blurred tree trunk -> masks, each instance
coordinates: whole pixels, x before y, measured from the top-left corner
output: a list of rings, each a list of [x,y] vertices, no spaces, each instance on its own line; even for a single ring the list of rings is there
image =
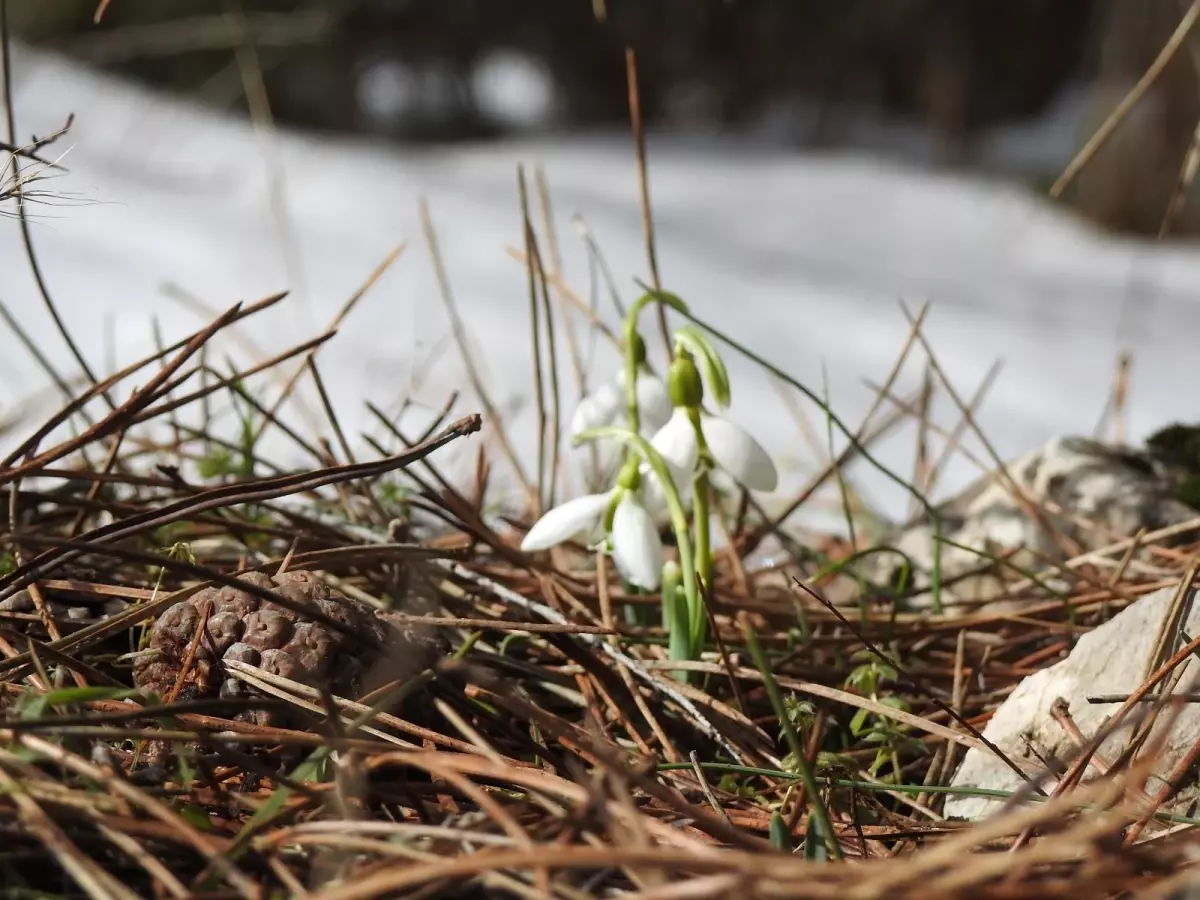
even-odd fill
[[[1080,211],[1103,226],[1155,235],[1165,214],[1200,113],[1200,75],[1189,47],[1183,47],[1140,103],[1080,174],[1071,193],[1071,200]],[[1171,0],[1107,0],[1100,19],[1097,39],[1099,72],[1092,91],[1092,109],[1086,134],[1081,135],[1080,146],[1099,127],[1159,54],[1188,5]],[[1186,212],[1174,230],[1196,231],[1200,216]]]
[[[91,18],[94,14],[98,0],[35,0],[35,2],[10,2],[7,11],[9,25],[12,33],[29,42],[35,43],[47,40],[75,27],[83,17]]]
[[[973,159],[972,142],[990,128],[1039,116],[1068,86],[1089,85],[1092,121],[1076,136],[1080,147],[1152,62],[1188,6],[1188,0],[844,0],[822,3],[793,0],[606,0],[607,20],[597,23],[588,0],[237,0],[250,16],[282,18],[309,8],[324,10],[332,23],[313,38],[263,43],[259,51],[272,104],[280,124],[362,133],[371,130],[408,140],[460,140],[503,132],[503,127],[482,120],[472,79],[479,62],[495,50],[523,53],[549,70],[560,102],[553,128],[627,125],[624,48],[637,49],[643,116],[649,126],[721,129],[769,122],[801,143],[843,147],[878,139],[906,146],[888,122],[925,125],[939,163],[959,166]],[[1189,52],[1180,53],[1140,106],[1082,172],[1066,201],[1101,225],[1154,235],[1159,228],[1200,113],[1197,65]],[[126,42],[127,55],[107,62],[113,69],[171,89],[195,92],[231,67],[232,47],[214,46],[165,52],[143,45],[148,27],[191,16],[212,16],[223,6],[210,0],[115,0],[100,27],[91,23],[96,0],[10,0],[14,31],[26,42],[70,49],[87,59],[89,45]],[[364,113],[360,99],[378,62],[412,78],[397,87],[426,98],[383,126]],[[1179,231],[1200,231],[1199,203],[1176,223]],[[238,96],[236,79],[225,98]]]
[[[921,63],[919,94],[929,128],[937,139],[941,165],[959,166],[966,161],[970,139],[968,124],[968,113],[973,75],[968,43],[969,23],[963,6],[954,3],[934,10],[926,52]]]

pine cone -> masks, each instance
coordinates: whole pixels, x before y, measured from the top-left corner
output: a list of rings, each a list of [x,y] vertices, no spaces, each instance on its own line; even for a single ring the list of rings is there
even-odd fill
[[[389,655],[397,652],[396,644],[408,644],[412,641],[379,619],[370,607],[332,590],[317,574],[296,570],[272,578],[260,573],[244,573],[238,579],[282,596],[295,608],[317,611],[365,640],[356,641],[338,629],[240,589],[227,586],[207,588],[165,610],[153,625],[150,646],[160,654],[135,666],[134,683],[163,697],[170,695],[191,651],[193,659],[177,697],[181,699],[218,696],[227,699],[259,695],[229,674],[222,662],[233,659],[301,683],[326,683],[335,694],[353,696],[363,670],[379,656],[366,648],[370,643],[391,644]],[[242,718],[262,724],[280,724],[262,713],[243,713]],[[191,650],[200,622],[207,613],[203,635],[198,646]]]

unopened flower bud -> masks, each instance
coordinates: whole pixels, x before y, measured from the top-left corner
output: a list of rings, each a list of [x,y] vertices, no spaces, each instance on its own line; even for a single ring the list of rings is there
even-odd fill
[[[637,366],[639,367],[647,360],[647,353],[645,343],[640,334],[635,331],[632,336],[632,352]]]
[[[680,348],[670,366],[668,374],[668,387],[672,404],[678,408],[696,409],[703,403],[704,389],[700,374],[692,356],[688,351]]]
[[[640,485],[641,477],[639,463],[637,457],[631,457],[622,467],[617,476],[616,482],[619,487],[629,491],[637,491]]]

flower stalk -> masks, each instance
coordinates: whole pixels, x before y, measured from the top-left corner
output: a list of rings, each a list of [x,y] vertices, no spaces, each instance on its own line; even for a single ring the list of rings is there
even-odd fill
[[[646,362],[646,346],[637,326],[640,313],[650,304],[668,307],[692,320],[686,305],[672,293],[650,290],[632,304],[625,317],[622,332],[622,367],[618,378],[582,400],[571,423],[574,443],[610,439],[620,442],[624,461],[609,490],[575,499],[547,512],[531,529],[521,546],[527,550],[545,549],[590,529],[599,530],[624,580],[635,588],[662,590],[662,619],[670,634],[669,646],[672,659],[698,659],[709,629],[704,592],[712,589],[715,576],[711,531],[713,472],[718,469],[751,490],[773,490],[778,480],[774,464],[759,443],[739,425],[705,409],[706,393],[720,410],[730,406],[729,378],[724,363],[705,331],[687,323],[674,333],[666,383],[653,374]],[[675,537],[678,561],[666,561],[662,539],[653,517],[665,510]],[[626,413],[624,427],[613,424],[623,404]],[[684,501],[691,503],[690,519]]]
[[[690,645],[691,635],[695,632],[694,617],[697,612],[703,620],[704,610],[697,590],[695,558],[686,514],[673,478],[666,462],[650,443],[632,430],[610,427],[602,427],[587,431],[576,437],[576,441],[610,438],[621,441],[648,465],[660,482],[677,544],[684,596],[688,618],[694,620],[686,633]],[[668,627],[673,628],[675,624],[668,619]],[[677,641],[672,639],[672,647],[677,646]]]
[[[687,312],[687,307],[680,298],[666,292],[658,291],[649,291],[632,304],[624,321],[622,346],[624,351],[625,385],[627,406],[628,426],[636,435],[640,429],[640,415],[637,391],[637,381],[639,370],[646,358],[646,348],[637,326],[640,314],[647,305],[654,302],[669,306],[679,312]]]
[[[695,477],[694,485],[693,516],[696,548],[697,572],[700,583],[698,597],[700,604],[698,608],[690,610],[691,626],[692,658],[697,658],[707,635],[707,617],[704,605],[704,593],[712,590],[714,567],[712,556],[711,544],[709,498],[709,481],[707,469],[702,467]]]

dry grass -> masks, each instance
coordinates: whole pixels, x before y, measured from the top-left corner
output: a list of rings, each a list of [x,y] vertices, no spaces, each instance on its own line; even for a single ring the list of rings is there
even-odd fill
[[[1013,573],[1007,576],[1020,611],[946,616],[894,612],[884,592],[865,593],[851,617],[821,602],[813,563],[794,559],[780,571],[747,571],[745,554],[771,522],[752,516],[730,538],[740,553],[723,556],[711,600],[715,637],[701,660],[685,666],[668,662],[652,596],[630,596],[582,550],[531,560],[437,469],[437,449],[481,427],[474,415],[443,426],[421,443],[354,464],[338,458],[322,435],[296,439],[330,454],[326,466],[279,474],[250,447],[224,446],[213,411],[221,396],[246,396],[241,378],[214,377],[190,392],[203,346],[280,301],[275,297],[225,313],[206,328],[86,391],[19,441],[0,472],[10,553],[0,599],[26,591],[38,602],[34,613],[1,612],[0,826],[6,835],[0,866],[13,896],[312,895],[325,897],[456,896],[475,890],[522,896],[856,896],[1162,896],[1193,867],[1192,823],[1156,819],[1131,843],[1129,828],[1147,816],[1142,759],[1074,787],[1035,784],[994,821],[972,826],[939,815],[944,785],[996,706],[1022,677],[1062,657],[1074,637],[1149,590],[1195,575],[1186,565],[1195,549],[1142,541],[1143,560],[1109,585],[1129,542],[1058,571],[1073,584],[1062,598]],[[227,667],[261,691],[251,701],[201,697],[173,702],[117,690],[132,685],[127,657],[145,623],[180,598],[246,569],[272,570],[317,570],[343,592],[411,611],[410,621],[439,631],[451,649],[427,671],[404,671],[401,646],[391,682],[368,697],[343,697],[242,664]],[[810,840],[806,802],[759,664],[745,642],[751,630],[809,754],[844,862],[829,861],[819,835]],[[897,670],[878,690],[895,708],[860,692],[864,650],[880,652]],[[71,437],[65,426],[108,392],[144,385]],[[252,724],[236,716],[250,705],[291,708],[289,728]],[[880,768],[871,775],[880,747],[865,737],[872,730],[892,736]],[[100,606],[118,597],[134,605],[103,619]],[[863,709],[876,725],[856,735],[849,723]],[[256,431],[286,426],[261,412]],[[307,344],[278,355],[284,361],[309,352]],[[670,676],[673,667],[693,672],[687,683]],[[90,612],[62,616],[63,604]]]

